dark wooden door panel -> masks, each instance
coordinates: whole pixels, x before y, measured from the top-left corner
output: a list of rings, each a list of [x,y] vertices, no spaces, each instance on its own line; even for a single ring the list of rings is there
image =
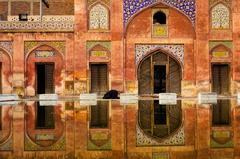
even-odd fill
[[[217,93],[220,94],[228,94],[229,92],[230,81],[229,76],[229,66],[224,64],[225,65],[221,64],[214,64],[212,67],[212,91]]]
[[[182,76],[181,71],[181,66],[173,59],[169,56],[163,53],[159,52],[148,57],[141,63],[138,72],[139,93],[140,94],[148,94],[159,93],[163,93],[167,92],[180,94],[181,90],[181,80]]]
[[[107,92],[108,90],[108,69],[107,64],[92,64],[91,67],[91,92],[94,92],[99,94],[103,94]]]

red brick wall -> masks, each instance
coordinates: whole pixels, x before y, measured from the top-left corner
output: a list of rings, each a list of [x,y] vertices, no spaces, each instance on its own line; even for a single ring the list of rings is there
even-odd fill
[[[57,2],[56,0],[54,1],[50,1],[49,4],[50,7],[48,9],[44,4],[43,7],[43,15],[73,15],[74,13],[74,0],[64,0],[60,2]],[[30,14],[30,9],[31,3],[29,2],[12,2],[11,5],[11,14],[13,15],[17,15],[21,13],[25,13]],[[34,2],[33,5],[33,15],[39,15],[40,13],[40,6],[39,2]],[[1,5],[2,3],[6,3],[8,3],[6,2],[0,2],[0,13],[0,15],[3,9],[2,9],[4,5]],[[7,13],[7,7],[5,12]]]
[[[55,2],[53,1],[49,1],[49,8],[45,7],[45,6],[44,4],[43,10],[43,14],[46,15],[73,15],[74,13],[74,0],[63,0],[60,2],[58,2],[55,0]]]
[[[44,4],[43,7],[43,15],[73,15],[74,13],[74,0],[64,0],[66,1],[58,2],[50,1],[49,4],[49,8],[47,8]],[[37,15],[41,14],[39,12],[39,8],[40,6],[38,2],[34,2],[33,7],[33,15]]]
[[[0,2],[0,20],[6,20],[7,19],[8,9],[8,2]]]
[[[28,2],[12,2],[11,5],[11,15],[28,14],[30,14],[30,3]]]

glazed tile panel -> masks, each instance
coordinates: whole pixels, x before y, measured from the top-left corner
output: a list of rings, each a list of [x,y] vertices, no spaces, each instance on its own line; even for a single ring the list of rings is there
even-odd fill
[[[89,16],[90,20],[89,18],[89,23],[90,29],[108,29],[109,24],[107,23],[109,23],[108,16],[108,9],[102,5],[100,4],[96,4],[98,5],[93,6],[90,11]]]
[[[131,18],[138,13],[144,9],[160,2],[174,8],[178,10],[187,16],[191,21],[193,26],[195,25],[195,20],[196,16],[195,9],[195,0],[124,0],[124,4],[123,8],[124,12],[124,27],[126,27]]]
[[[184,63],[184,45],[180,44],[171,45],[157,44],[152,44],[154,45],[148,44],[137,44],[135,47],[135,63],[137,64],[149,53],[159,50],[163,51],[171,55],[177,59],[183,66]]]
[[[211,14],[212,18],[212,28],[215,29],[228,29],[230,25],[230,15],[229,10],[226,6],[221,3],[217,4],[217,5],[213,7]]]

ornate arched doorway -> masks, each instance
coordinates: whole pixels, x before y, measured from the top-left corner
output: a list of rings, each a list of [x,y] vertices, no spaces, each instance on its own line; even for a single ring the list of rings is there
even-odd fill
[[[152,53],[145,57],[140,63],[138,69],[138,82],[139,94],[141,95],[148,94],[169,93],[175,93],[180,94],[181,92],[181,82],[182,76],[181,65],[173,57],[161,51],[157,51],[157,52]]]
[[[62,86],[63,81],[64,59],[64,58],[63,54],[51,46],[44,44],[39,46],[38,46],[27,54],[26,57],[25,61],[26,73],[27,81],[26,79],[27,92],[27,96],[33,96],[38,94],[53,93],[61,93],[63,89],[63,84]]]

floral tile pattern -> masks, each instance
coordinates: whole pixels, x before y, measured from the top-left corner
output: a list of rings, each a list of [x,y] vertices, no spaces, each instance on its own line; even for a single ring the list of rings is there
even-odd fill
[[[212,8],[211,14],[212,18],[211,17],[212,21],[212,29],[228,29],[230,26],[230,13],[228,7],[221,3],[218,4]]]
[[[160,146],[177,145],[184,145],[185,142],[184,127],[183,125],[174,135],[169,138],[168,138],[161,140],[162,141],[150,137],[145,134],[144,133],[141,129],[137,123],[136,130],[136,138],[137,146]]]
[[[0,48],[1,48],[8,52],[9,54],[13,55],[13,43],[10,41],[1,41],[0,44]]]
[[[145,56],[146,55],[151,52],[155,51],[159,49],[160,50],[165,51],[176,58],[183,66],[184,62],[184,45],[178,44],[174,45],[156,44],[150,45],[152,44],[137,44],[135,47],[135,61],[137,65]]]
[[[104,6],[101,4],[99,3],[97,4],[90,9],[89,14],[89,29],[102,29],[107,30],[109,27],[108,9]]]

